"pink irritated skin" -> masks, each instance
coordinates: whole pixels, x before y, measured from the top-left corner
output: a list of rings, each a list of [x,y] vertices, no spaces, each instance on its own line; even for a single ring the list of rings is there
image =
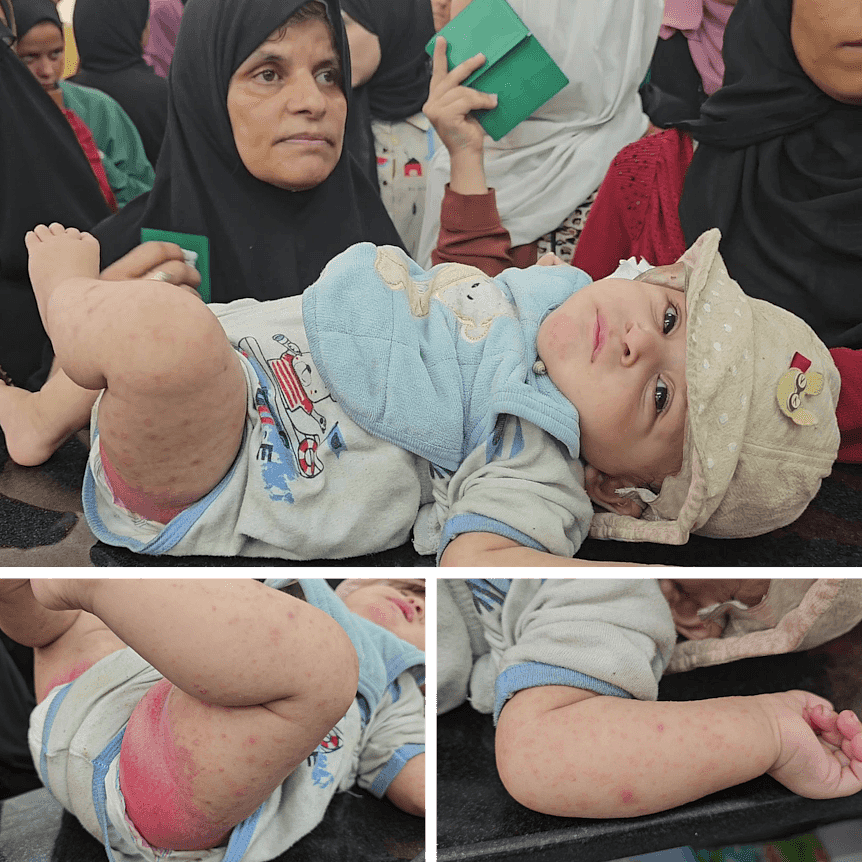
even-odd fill
[[[194,769],[189,751],[175,743],[166,710],[168,698],[173,686],[166,678],[155,684],[136,707],[130,719],[122,744],[119,764],[120,786],[124,796],[127,815],[148,844],[153,847],[173,849],[207,849],[218,845],[226,836],[225,826],[210,823],[204,813],[191,804]]]
[[[47,692],[52,691],[55,687],[60,686],[75,680],[95,664],[95,660],[89,659],[84,659],[51,679],[45,690]]]

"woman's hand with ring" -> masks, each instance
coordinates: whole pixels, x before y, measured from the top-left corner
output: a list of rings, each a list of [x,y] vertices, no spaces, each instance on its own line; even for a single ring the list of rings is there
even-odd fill
[[[200,274],[195,268],[185,263],[182,247],[176,244],[162,241],[150,241],[136,247],[102,271],[100,277],[104,280],[115,281],[133,279],[143,279],[165,281],[188,290],[198,295],[196,289],[201,283]]]

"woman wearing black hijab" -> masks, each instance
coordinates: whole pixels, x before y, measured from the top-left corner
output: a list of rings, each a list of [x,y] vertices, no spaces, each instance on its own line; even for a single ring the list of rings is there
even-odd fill
[[[353,22],[377,40],[377,51],[368,51],[360,58],[354,57],[354,105],[358,108],[350,114],[347,133],[347,144],[373,183],[377,184],[377,163],[371,120],[401,121],[419,112],[428,97],[431,72],[430,61],[424,47],[436,31],[430,0],[341,0],[342,11],[352,20],[348,24],[349,39]],[[377,57],[377,64],[369,63],[369,58]],[[356,81],[358,64],[360,68],[360,80]]]
[[[679,211],[686,242],[690,244],[703,230],[719,226],[723,236],[720,249],[730,273],[747,293],[792,311],[807,322],[828,346],[862,348],[862,88],[858,58],[862,52],[862,9],[843,0],[740,0],[727,26],[724,43],[725,85],[704,103],[699,121],[681,125],[700,143],[687,172]]]
[[[39,316],[27,269],[28,257],[24,242],[24,234],[39,222],[57,221],[86,230],[110,213],[85,155],[71,127],[55,104],[14,52],[7,30],[7,39],[0,38],[0,198],[3,202],[0,212],[0,366],[18,385],[35,388],[45,379],[30,379],[46,361],[45,372],[50,364],[50,346]],[[8,0],[0,0],[6,19],[11,15]]]
[[[156,165],[166,124],[168,92],[165,80],[157,75],[144,61],[142,40],[149,16],[149,0],[76,0],[73,16],[73,25],[80,62],[78,73],[69,79],[75,83],[101,90],[115,99],[132,119],[141,137],[147,157],[152,165]]]
[[[142,227],[207,237],[210,257],[211,301],[224,302],[247,296],[262,300],[297,294],[314,281],[329,260],[357,241],[402,245],[378,195],[344,148],[328,176],[302,183],[304,190],[292,191],[271,183],[265,171],[250,172],[238,151],[228,107],[228,94],[237,73],[252,53],[302,5],[304,0],[188,0],[169,74],[170,91],[168,125],[152,191],[138,198],[93,231],[102,244],[102,264],[115,260],[140,242]],[[350,66],[338,0],[323,0],[341,65],[342,89],[349,105]],[[266,116],[252,132],[276,140],[283,122]]]

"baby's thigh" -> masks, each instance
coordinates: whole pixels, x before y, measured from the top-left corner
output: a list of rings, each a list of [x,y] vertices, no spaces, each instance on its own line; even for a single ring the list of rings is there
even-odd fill
[[[265,706],[225,707],[210,705],[186,694],[166,679],[154,685],[133,711],[124,736],[120,753],[119,774],[127,815],[146,841],[154,847],[183,850],[207,849],[225,841],[232,827],[251,815],[311,752],[330,729],[328,717],[309,714],[288,720]]]
[[[97,616],[82,611],[70,628],[56,640],[45,647],[37,647],[34,651],[34,677],[37,702],[41,703],[54,687],[74,680],[103,658],[127,646]]]
[[[165,523],[176,513],[207,494],[225,476],[239,451],[244,431],[248,396],[247,380],[239,359],[214,314],[198,300],[192,299],[190,307],[177,309],[177,314],[184,312],[185,339],[172,339],[157,369],[148,367],[139,356],[136,362],[117,357],[97,412],[101,448],[120,480],[123,492],[117,495],[126,507],[148,518],[154,510],[168,513],[156,519]],[[177,297],[188,304],[189,298]]]

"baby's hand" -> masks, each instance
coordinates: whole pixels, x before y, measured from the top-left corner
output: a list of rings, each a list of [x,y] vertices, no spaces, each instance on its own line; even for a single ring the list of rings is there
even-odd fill
[[[791,790],[808,798],[833,798],[847,796],[862,790],[862,723],[850,709],[837,713],[827,700],[804,691],[790,691],[783,693],[764,695],[764,703],[770,713],[780,746],[780,752],[775,764],[768,773]]]
[[[497,96],[462,86],[462,82],[485,62],[484,55],[478,54],[447,71],[446,40],[439,36],[435,43],[432,71],[428,99],[423,107],[423,111],[433,125],[451,155],[463,150],[481,154],[484,147],[484,131],[476,119],[470,115],[471,110],[492,109],[497,106]]]

